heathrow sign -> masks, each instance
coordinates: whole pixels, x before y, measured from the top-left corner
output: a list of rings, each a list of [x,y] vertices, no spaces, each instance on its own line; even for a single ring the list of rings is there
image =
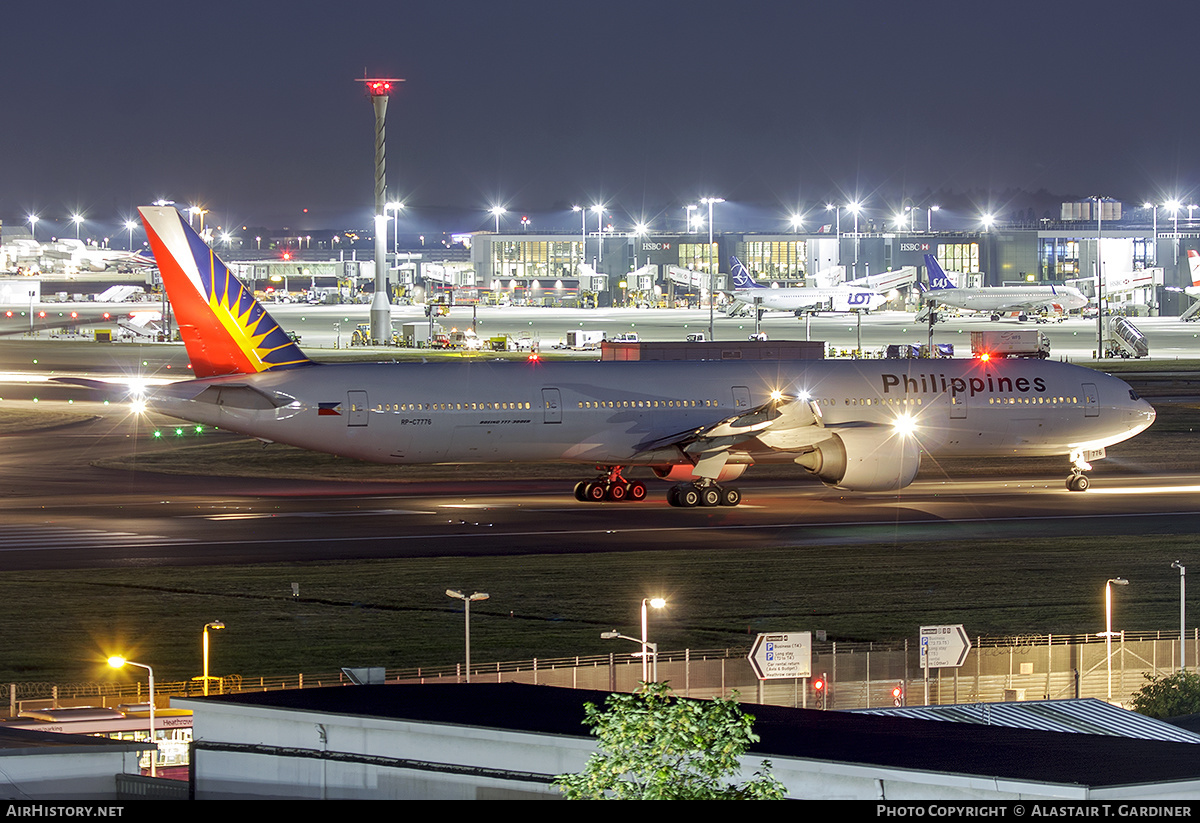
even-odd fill
[[[810,677],[812,652],[811,631],[768,634],[759,634],[748,656],[748,660],[760,680]]]
[[[937,626],[920,627],[920,660],[922,669],[949,667],[954,668],[962,666],[971,647],[970,643],[962,624]]]

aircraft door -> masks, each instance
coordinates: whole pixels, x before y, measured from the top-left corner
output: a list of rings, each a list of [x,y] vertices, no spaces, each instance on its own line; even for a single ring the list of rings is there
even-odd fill
[[[368,425],[368,396],[366,391],[348,391],[347,396],[347,406],[348,410],[347,427],[364,427]]]
[[[952,390],[949,397],[950,403],[950,419],[966,419],[967,415],[967,398],[965,392],[962,396],[956,391]]]
[[[740,410],[744,410],[750,408],[750,392],[748,388],[743,386],[734,386],[732,389],[733,400],[735,409]]]
[[[1084,413],[1085,417],[1099,417],[1099,412],[1098,393],[1096,384],[1090,383],[1083,383],[1082,390],[1084,405]]]
[[[543,422],[549,424],[558,424],[562,422],[562,412],[560,391],[555,388],[542,388],[542,395],[544,414]]]

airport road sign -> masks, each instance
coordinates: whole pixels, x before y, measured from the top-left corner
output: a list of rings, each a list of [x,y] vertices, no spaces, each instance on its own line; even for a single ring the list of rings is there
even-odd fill
[[[803,678],[811,676],[812,643],[810,631],[799,632],[759,634],[748,656],[749,662],[760,680],[770,679]]]
[[[962,666],[971,647],[969,639],[961,623],[952,625],[926,626],[920,628],[920,653],[921,667],[925,669]]]

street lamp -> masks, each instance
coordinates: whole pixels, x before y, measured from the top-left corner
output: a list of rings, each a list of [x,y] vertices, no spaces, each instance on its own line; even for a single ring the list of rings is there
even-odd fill
[[[790,222],[794,232],[798,233],[803,224],[804,220],[803,216],[798,214],[793,214],[790,218]]]
[[[641,602],[641,637],[643,661],[642,662],[642,680],[646,683],[647,675],[647,666],[646,659],[647,649],[649,645],[648,640],[648,606],[658,609],[665,607],[666,603],[665,599],[661,598],[643,598]],[[657,655],[655,650],[655,676],[657,680],[656,664],[657,666]]]
[[[203,695],[208,697],[209,691],[209,637],[208,633],[209,629],[218,630],[224,629],[225,625],[219,621],[214,621],[205,624],[203,628],[203,641],[202,645],[203,655]]]
[[[940,205],[933,205],[928,208],[927,213],[927,233],[932,233],[931,222],[932,213],[935,212],[940,211]]]
[[[854,217],[854,272],[853,279],[857,279],[858,275],[857,267],[859,260],[859,250],[860,246],[859,233],[859,215],[862,209],[862,204],[856,201],[848,204],[847,209],[853,213]]]
[[[132,251],[132,234],[137,225],[135,221],[127,220],[125,223],[125,227],[128,232],[129,238],[128,247],[129,251]]]
[[[489,599],[489,594],[476,592],[468,596],[456,590],[446,589],[446,595],[452,598],[458,599],[464,601],[465,627],[465,650],[466,682],[470,683],[471,668],[470,663],[470,641],[469,614],[470,602],[475,601],[480,601]]]
[[[657,680],[657,643],[640,640],[636,638],[621,634],[615,630],[604,632],[600,635],[601,639],[622,639],[637,643],[643,646],[641,654],[643,670],[643,682],[648,682],[646,679],[646,648],[649,648],[654,660],[652,674],[655,683]]]
[[[586,209],[578,205],[572,205],[572,211],[579,212],[581,217],[581,241],[580,264],[580,269],[579,273],[582,277],[582,266],[586,260]]]
[[[79,240],[80,236],[80,226],[84,220],[83,216],[77,213],[72,215],[71,220],[75,225],[76,233],[76,239]]]
[[[36,214],[31,214],[27,216],[27,220],[31,227],[31,236],[36,243],[36,225],[40,218]]]
[[[686,229],[685,233],[690,234],[692,231],[692,212],[698,208],[698,206],[694,204],[689,204],[684,207],[686,220]]]
[[[1106,629],[1103,635],[1106,640],[1106,655],[1108,684],[1107,689],[1108,699],[1111,700],[1112,694],[1111,675],[1112,671],[1111,662],[1111,640],[1115,633],[1112,631],[1111,622],[1112,600],[1112,585],[1127,586],[1129,581],[1120,577],[1108,579],[1105,589],[1105,601]]]
[[[499,206],[495,206],[489,210],[495,219],[495,228],[496,234],[499,234],[499,226],[500,216],[506,213],[506,208]]]
[[[1171,567],[1179,569],[1180,577],[1180,633],[1181,637],[1180,646],[1180,671],[1186,670],[1186,647],[1185,624],[1185,567],[1179,560],[1172,562]]]
[[[1153,264],[1157,265],[1157,213],[1159,206],[1153,203],[1145,202],[1143,208],[1152,210],[1152,220],[1153,232],[1152,230],[1153,244],[1152,249],[1154,256]]]
[[[715,300],[716,266],[714,265],[712,248],[713,244],[713,205],[725,202],[723,198],[703,198],[700,203],[708,205],[708,219],[709,239],[708,244],[710,279],[709,299],[710,307],[709,340],[714,340],[714,310]]]
[[[401,202],[390,202],[385,205],[385,211],[389,211],[393,212],[394,237],[393,252],[394,257],[398,257],[398,230],[399,212],[405,208],[405,204]]]
[[[151,777],[156,777],[157,746],[155,720],[155,695],[153,670],[150,666],[132,661],[118,655],[108,657],[107,663],[112,667],[118,669],[128,665],[145,669],[148,673],[150,742],[154,747],[151,753]]]
[[[842,207],[831,203],[826,206],[826,211],[835,210],[835,236],[840,239],[840,214]]]
[[[602,204],[595,204],[590,208],[597,215],[598,237],[598,258],[597,270],[599,262],[603,261],[603,213],[606,207]]]

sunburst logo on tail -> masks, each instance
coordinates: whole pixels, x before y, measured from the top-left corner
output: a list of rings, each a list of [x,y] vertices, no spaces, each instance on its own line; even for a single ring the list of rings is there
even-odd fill
[[[140,212],[195,373],[199,377],[238,373],[254,373],[275,369],[311,365],[310,361],[243,284],[233,274],[174,208],[141,207]]]

